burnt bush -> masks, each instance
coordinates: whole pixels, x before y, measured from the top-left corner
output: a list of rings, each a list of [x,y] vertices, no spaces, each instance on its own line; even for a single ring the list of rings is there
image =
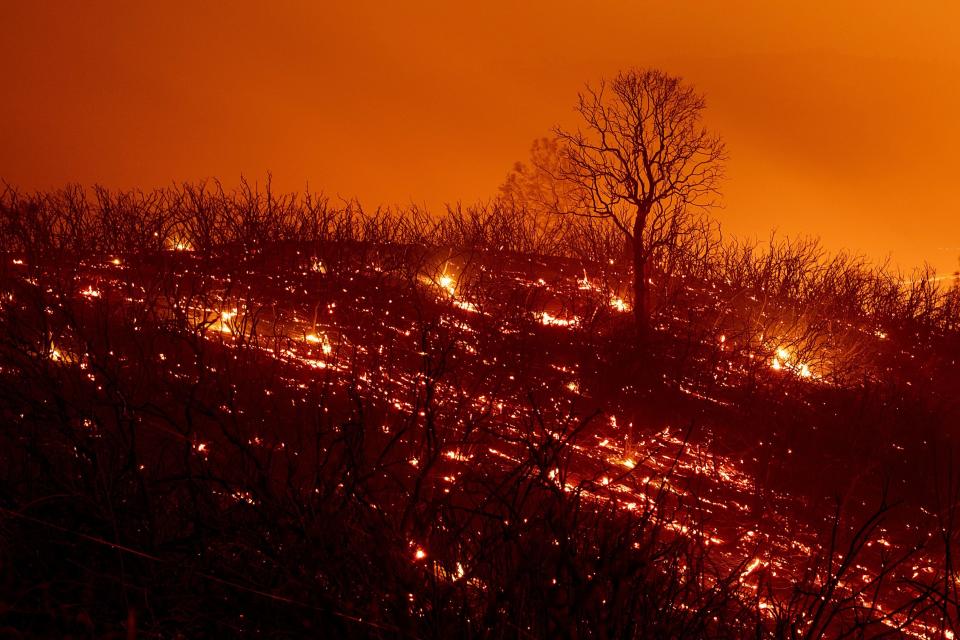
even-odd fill
[[[366,211],[356,203],[277,194],[245,183],[233,192],[213,182],[142,193],[64,191],[26,196],[8,187],[0,200],[0,532],[0,628],[23,637],[343,636],[348,637],[795,637],[867,636],[916,624],[943,631],[954,625],[952,476],[900,470],[894,479],[925,487],[920,502],[937,523],[938,539],[921,535],[930,521],[897,516],[901,485],[876,495],[877,461],[896,458],[885,446],[909,432],[943,432],[957,409],[944,399],[956,346],[956,290],[939,289],[929,277],[907,284],[854,258],[825,255],[815,242],[773,243],[766,249],[723,241],[709,221],[695,219],[664,233],[655,272],[659,329],[654,344],[639,348],[631,336],[620,241],[594,222],[538,220],[505,201],[449,210],[437,220],[417,209]],[[776,491],[802,492],[809,477],[785,465],[785,450],[864,471],[860,485],[844,474],[845,499],[817,510],[804,557],[791,560],[787,585],[759,546],[749,557],[719,556],[711,482],[755,482],[743,518],[774,519],[766,499]],[[893,552],[874,553],[886,528],[909,532]],[[713,448],[747,461],[741,470],[724,468]],[[929,392],[909,384],[932,374],[937,381]]]

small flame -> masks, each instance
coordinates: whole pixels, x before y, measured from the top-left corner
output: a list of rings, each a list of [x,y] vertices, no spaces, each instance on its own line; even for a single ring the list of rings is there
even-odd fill
[[[610,300],[610,306],[615,310],[619,312],[626,312],[630,310],[630,308],[626,301],[621,298],[617,296],[613,296]]]
[[[535,315],[543,325],[548,326],[568,327],[575,326],[579,323],[579,318],[575,316],[569,319],[555,316],[547,312],[536,313]]]
[[[759,567],[763,563],[759,558],[754,558],[747,566],[740,576],[741,580],[747,577]]]
[[[233,320],[237,315],[237,308],[232,310],[225,310],[220,313],[219,326],[219,331],[223,333],[232,333],[233,331],[231,324]]]
[[[452,295],[455,293],[455,282],[453,278],[448,275],[444,274],[439,277],[438,282],[439,286],[446,291]]]
[[[314,333],[310,333],[305,336],[306,341],[315,344],[321,344],[321,348],[324,355],[330,355],[332,352],[332,346],[325,334],[318,335]]]
[[[809,364],[797,361],[795,361],[791,353],[783,347],[776,348],[775,354],[772,358],[770,364],[771,368],[775,371],[787,370],[802,378],[817,378],[811,370]]]
[[[584,274],[582,279],[578,279],[579,290],[592,290],[595,288],[589,279],[587,275],[586,270],[584,270]]]

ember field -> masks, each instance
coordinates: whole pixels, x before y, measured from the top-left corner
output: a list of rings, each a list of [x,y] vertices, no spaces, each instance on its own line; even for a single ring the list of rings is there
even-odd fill
[[[247,240],[202,247],[198,235],[171,235],[154,247],[77,249],[21,240],[21,250],[4,253],[0,270],[0,403],[2,451],[0,625],[33,636],[111,637],[292,636],[399,637],[872,637],[886,634],[951,638],[957,623],[954,518],[959,486],[954,471],[960,338],[950,318],[957,293],[898,287],[845,262],[842,271],[806,273],[801,261],[775,272],[768,266],[810,247],[787,246],[763,256],[729,249],[723,270],[681,268],[656,272],[658,321],[650,343],[640,345],[632,329],[628,282],[618,261],[540,255],[432,231],[415,239],[382,232],[397,220],[383,218],[359,231],[295,241],[253,233]],[[859,287],[855,301],[832,279],[829,297],[818,287],[839,274]]]

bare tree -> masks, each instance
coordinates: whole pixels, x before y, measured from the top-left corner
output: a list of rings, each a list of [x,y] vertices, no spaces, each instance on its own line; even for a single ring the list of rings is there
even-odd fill
[[[648,270],[651,256],[658,250],[656,230],[671,226],[669,219],[692,208],[705,208],[715,205],[726,156],[724,142],[701,126],[701,116],[705,106],[704,98],[680,79],[657,70],[631,69],[620,73],[609,84],[603,80],[597,88],[589,86],[580,94],[576,109],[587,126],[574,132],[557,127],[554,132],[562,147],[562,157],[557,169],[559,178],[578,186],[579,206],[557,212],[609,218],[623,234],[632,253],[634,276],[634,312],[639,332],[644,336],[650,329]]]
[[[542,137],[534,140],[531,146],[529,163],[516,162],[498,190],[501,198],[516,208],[526,209],[528,213],[538,216],[548,216],[558,211],[568,211],[578,206],[583,200],[582,188],[580,184],[560,178],[564,144],[557,138]]]

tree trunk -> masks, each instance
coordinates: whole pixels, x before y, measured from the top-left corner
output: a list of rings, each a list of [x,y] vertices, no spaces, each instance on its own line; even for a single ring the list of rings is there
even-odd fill
[[[634,315],[639,335],[644,339],[648,336],[651,326],[649,303],[649,288],[647,270],[647,259],[644,247],[635,247],[633,259],[634,275],[633,289],[634,297]]]
[[[634,278],[633,284],[634,302],[634,314],[638,335],[642,341],[648,337],[651,328],[651,322],[649,304],[649,288],[647,268],[648,256],[644,240],[644,230],[648,212],[640,210],[635,217],[633,239],[633,256]]]

